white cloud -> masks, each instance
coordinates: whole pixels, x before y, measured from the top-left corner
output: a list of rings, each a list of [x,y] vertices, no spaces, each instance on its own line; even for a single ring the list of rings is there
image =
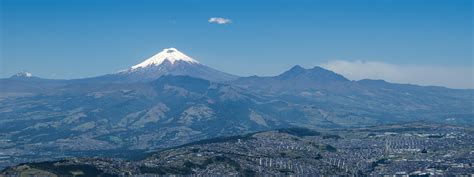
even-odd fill
[[[474,88],[474,69],[472,66],[462,67],[434,66],[401,65],[396,65],[382,62],[366,61],[352,61],[334,60],[320,65],[323,67],[343,75],[351,80],[372,79],[382,79],[387,81],[397,83],[407,83],[421,85],[426,85],[443,86],[451,88]]]
[[[208,20],[209,23],[224,24],[228,24],[232,22],[230,19],[223,18],[219,17],[213,17]]]

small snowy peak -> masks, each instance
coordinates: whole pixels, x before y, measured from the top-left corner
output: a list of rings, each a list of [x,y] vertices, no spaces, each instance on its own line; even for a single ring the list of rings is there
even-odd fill
[[[13,77],[28,78],[34,77],[33,76],[31,73],[27,72],[23,72],[25,71],[21,72],[20,72],[12,76]]]
[[[144,61],[143,62],[131,67],[132,71],[133,69],[144,68],[150,66],[157,66],[161,64],[166,61],[168,61],[172,64],[173,64],[177,61],[182,61],[194,64],[199,64],[199,62],[179,51],[175,48],[169,48],[165,49],[159,53],[149,58]]]

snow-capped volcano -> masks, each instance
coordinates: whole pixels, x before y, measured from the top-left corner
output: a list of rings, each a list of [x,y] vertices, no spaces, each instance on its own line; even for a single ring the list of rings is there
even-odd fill
[[[18,73],[17,73],[11,77],[24,78],[29,78],[34,76],[32,74],[28,72],[23,71]]]
[[[157,66],[163,64],[163,62],[168,61],[172,64],[173,64],[177,61],[182,61],[187,62],[193,64],[199,64],[199,62],[179,51],[175,48],[166,48],[168,49],[163,49],[161,52],[156,54],[142,62],[138,64],[131,67],[131,69],[144,68],[150,66]]]
[[[30,73],[25,71],[20,71],[22,72],[19,72],[11,76],[9,79],[15,80],[19,81],[17,80],[26,81],[31,81],[44,80],[46,80],[38,77],[37,77]]]
[[[219,71],[202,64],[196,60],[179,51],[175,48],[167,48],[140,63],[118,73],[95,78],[92,79],[105,79],[106,81],[119,82],[145,82],[154,80],[164,75],[185,75],[193,77],[200,78],[212,81],[227,81],[236,79],[236,76]]]

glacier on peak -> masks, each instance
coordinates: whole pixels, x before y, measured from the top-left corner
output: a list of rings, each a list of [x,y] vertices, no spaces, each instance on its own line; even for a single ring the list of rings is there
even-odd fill
[[[196,60],[186,55],[175,48],[168,48],[164,49],[160,52],[147,59],[140,63],[131,67],[132,71],[133,70],[140,68],[144,68],[150,66],[157,66],[162,64],[163,62],[168,61],[172,64],[173,64],[177,61],[182,61],[187,62],[193,64],[198,64],[200,63]]]

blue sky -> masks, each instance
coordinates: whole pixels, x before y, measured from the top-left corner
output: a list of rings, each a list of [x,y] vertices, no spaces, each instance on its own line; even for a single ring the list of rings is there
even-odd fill
[[[108,0],[1,0],[1,44],[0,77],[8,77],[19,71],[25,70],[42,77],[51,78],[80,78],[112,73],[136,64],[165,48],[174,47],[204,64],[229,73],[245,76],[252,75],[276,75],[297,64],[307,67],[319,65],[327,66],[342,61],[349,63],[379,63],[392,65],[400,68],[409,67],[448,69],[453,76],[465,77],[460,82],[471,82],[473,66],[472,30],[473,26],[473,5],[471,0],[368,0],[354,1],[350,0],[300,1],[258,1],[254,0],[226,1],[196,1]],[[228,24],[208,23],[210,17],[221,17],[233,21]],[[431,83],[422,83],[410,80],[402,80],[397,82],[444,85],[442,80]],[[363,65],[355,72],[364,72]],[[347,70],[333,66],[333,70]]]

